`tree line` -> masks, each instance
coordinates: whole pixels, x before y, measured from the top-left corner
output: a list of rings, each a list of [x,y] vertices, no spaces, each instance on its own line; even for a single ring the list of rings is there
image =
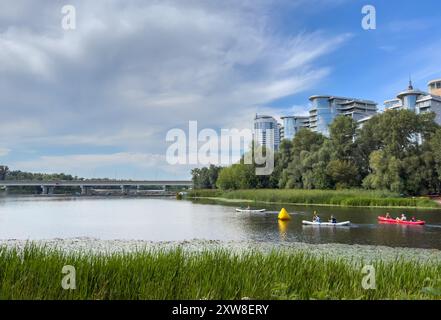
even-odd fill
[[[62,173],[49,174],[41,173],[35,173],[25,172],[18,170],[9,170],[9,167],[5,165],[0,165],[0,180],[32,180],[36,181],[63,180],[79,180],[78,177]]]
[[[439,193],[441,189],[441,128],[435,121],[435,113],[417,114],[408,110],[389,110],[372,118],[360,128],[351,117],[337,116],[329,127],[330,137],[302,128],[292,140],[283,140],[278,151],[274,153],[275,165],[273,173],[267,176],[255,176],[255,164],[243,164],[243,156],[240,162],[224,168],[213,166],[191,170],[195,188],[245,189],[264,188],[299,189],[326,189],[361,188],[379,190],[387,190],[407,195],[418,195]]]

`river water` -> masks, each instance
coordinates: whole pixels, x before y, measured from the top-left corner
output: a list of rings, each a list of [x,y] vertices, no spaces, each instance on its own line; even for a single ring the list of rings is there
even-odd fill
[[[235,207],[241,204],[222,204],[211,201],[182,201],[170,199],[134,198],[71,198],[49,197],[0,197],[0,239],[40,240],[45,239],[87,237],[108,240],[116,239],[160,241],[178,241],[195,239],[228,241],[233,240],[248,240],[270,242],[297,242],[383,245],[397,247],[433,248],[441,249],[441,210],[406,210],[394,209],[388,210],[393,217],[405,211],[409,218],[413,215],[428,222],[425,226],[386,225],[377,223],[377,215],[384,215],[386,209],[295,206],[286,206],[293,219],[288,222],[278,222],[277,216],[280,205],[263,205],[268,211],[264,213],[249,214],[235,213]],[[303,226],[301,220],[311,220],[313,210],[318,211],[323,219],[327,219],[332,213],[340,221],[351,220],[351,227],[325,227]]]

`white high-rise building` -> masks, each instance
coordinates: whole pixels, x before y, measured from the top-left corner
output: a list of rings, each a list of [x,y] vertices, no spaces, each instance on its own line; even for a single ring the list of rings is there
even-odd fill
[[[301,128],[309,128],[309,116],[286,116],[281,118],[283,121],[283,133],[281,137],[282,141],[284,139],[292,140],[297,133]]]
[[[441,80],[436,80],[429,82],[429,92],[426,92],[415,89],[414,88],[410,80],[407,90],[399,93],[395,99],[388,100],[384,102],[385,110],[403,109],[407,109],[417,113],[417,114],[429,112],[434,112],[436,116],[435,121],[439,124],[441,124],[441,96],[437,95],[441,93],[438,89],[441,89]]]
[[[254,121],[254,141],[258,144],[266,147],[276,152],[279,148],[281,137],[280,138],[281,132],[281,128],[279,124],[274,117],[265,115],[256,115]]]
[[[325,95],[316,95],[309,98],[311,102],[310,116],[309,121],[309,126],[312,131],[321,133],[326,136],[329,136],[329,126],[337,116],[342,115],[350,117],[360,124],[367,119],[377,114],[377,105],[374,101],[352,98],[331,96]]]

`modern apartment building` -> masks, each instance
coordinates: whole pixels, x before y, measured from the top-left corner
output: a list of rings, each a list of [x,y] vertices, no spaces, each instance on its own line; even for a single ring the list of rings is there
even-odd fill
[[[279,124],[274,117],[265,115],[256,115],[254,121],[254,141],[260,145],[261,145],[276,151],[279,149],[281,138],[281,128]]]
[[[441,79],[437,79],[429,82],[428,85],[429,93],[433,95],[440,96],[441,96]]]
[[[410,80],[407,90],[399,93],[395,99],[387,100],[384,102],[385,110],[403,109],[407,109],[417,113],[418,114],[428,112],[434,112],[436,115],[435,121],[439,124],[441,124],[441,80],[435,80],[429,82],[428,86],[429,92],[426,92],[415,89],[414,88]]]
[[[298,131],[302,128],[309,128],[309,116],[284,116],[286,117],[281,117],[281,118],[283,122],[282,128],[283,132],[281,136],[281,139],[287,139],[292,140]]]
[[[292,139],[301,128],[309,128],[314,131],[329,137],[329,126],[338,115],[342,115],[350,117],[355,120],[360,128],[374,116],[377,114],[377,103],[368,100],[327,95],[314,95],[309,98],[310,102],[310,107],[309,116],[294,116],[296,115],[282,117],[283,124],[282,128],[272,116],[256,116],[255,121],[255,133],[256,139],[260,144],[272,146],[274,150],[278,150],[281,139]],[[428,92],[421,91],[413,88],[411,80],[407,89],[399,93],[395,99],[388,100],[384,102],[385,110],[402,109],[408,109],[417,113],[434,112],[436,115],[435,121],[441,125],[441,79],[433,80],[428,83]],[[273,133],[269,130],[274,128]],[[270,134],[266,134],[267,129]]]
[[[326,136],[329,136],[329,126],[338,115],[344,115],[350,117],[358,122],[363,121],[367,118],[371,117],[377,113],[377,105],[374,101],[360,99],[322,95],[316,95],[309,98],[311,104],[309,122],[309,127],[312,131],[321,133]]]

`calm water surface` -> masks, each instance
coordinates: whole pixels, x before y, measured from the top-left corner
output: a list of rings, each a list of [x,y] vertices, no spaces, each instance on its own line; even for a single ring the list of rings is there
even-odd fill
[[[278,242],[283,241],[292,242],[365,244],[407,247],[436,248],[441,250],[441,210],[387,210],[394,216],[403,212],[428,221],[426,226],[383,225],[377,223],[376,217],[385,213],[385,209],[315,207],[292,206],[287,208],[293,219],[285,224],[277,221],[277,212],[281,206],[264,206],[269,212],[256,214],[235,213],[234,208],[240,204],[228,205],[211,202],[202,202],[180,201],[171,199],[89,198],[24,198],[0,198],[0,239],[29,239],[33,240],[58,238],[89,237],[104,239],[129,239],[163,241],[200,239],[215,240],[249,240]],[[324,227],[302,226],[301,220],[310,220],[314,210],[318,211],[322,218],[327,219],[332,213],[341,221],[350,220],[353,224],[349,227],[328,228]]]

